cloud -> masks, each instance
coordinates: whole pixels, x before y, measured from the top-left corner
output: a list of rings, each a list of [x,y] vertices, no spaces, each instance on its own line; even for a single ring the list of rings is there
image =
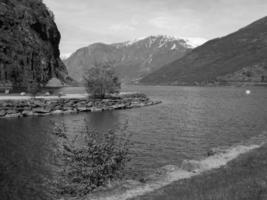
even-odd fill
[[[148,21],[150,25],[151,25],[157,28],[164,29],[171,29],[173,28],[173,24],[170,22],[173,20],[168,17],[164,16],[159,16],[161,17],[158,17],[151,19]]]
[[[125,24],[114,24],[110,26],[109,29],[110,30],[114,32],[131,32],[136,30],[136,28],[134,26]]]
[[[142,17],[137,15],[133,15],[131,18],[131,23],[134,27],[135,26],[139,25],[141,20],[142,20]]]
[[[81,47],[96,42],[114,43],[141,37],[158,34],[171,35],[179,37],[183,36],[190,37],[202,37],[210,39],[228,34],[266,15],[267,5],[267,0],[215,0],[204,0],[199,3],[199,0],[108,0],[92,0],[88,1],[82,0],[43,0],[54,13],[56,21],[62,37],[60,48],[63,54],[72,52]]]

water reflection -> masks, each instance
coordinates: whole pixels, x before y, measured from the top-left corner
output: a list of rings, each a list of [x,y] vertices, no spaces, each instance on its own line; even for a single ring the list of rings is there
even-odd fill
[[[53,198],[50,182],[55,178],[51,167],[54,162],[54,155],[53,148],[55,144],[53,142],[52,135],[40,129],[44,124],[44,119],[38,119],[4,120],[0,120],[0,189],[1,199],[21,199],[19,200],[25,199],[29,200],[48,199]],[[46,129],[48,132],[49,128],[46,123]]]
[[[252,95],[246,95],[243,88],[221,87],[217,88],[185,87],[141,87],[129,87],[125,91],[138,91],[143,92],[154,98],[162,100],[162,104],[155,106],[137,109],[98,113],[89,113],[18,119],[0,120],[0,156],[1,160],[0,193],[11,186],[6,187],[8,179],[14,185],[19,187],[14,192],[30,191],[30,184],[38,185],[38,192],[48,191],[43,189],[44,177],[52,180],[54,174],[53,161],[53,155],[56,139],[51,134],[53,127],[51,121],[65,124],[68,137],[72,138],[81,135],[87,125],[90,130],[98,130],[100,134],[107,130],[117,128],[128,122],[127,132],[132,135],[131,140],[133,144],[131,150],[135,156],[129,165],[138,173],[149,173],[154,169],[171,164],[179,165],[185,159],[198,159],[206,155],[207,150],[214,147],[230,146],[257,136],[267,130],[267,95],[266,88],[250,88]],[[37,195],[31,196],[27,199],[38,199]]]

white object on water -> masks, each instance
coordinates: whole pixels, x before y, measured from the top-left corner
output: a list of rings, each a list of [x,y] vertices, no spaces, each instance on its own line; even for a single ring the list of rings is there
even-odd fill
[[[246,90],[246,94],[249,95],[251,94],[251,91],[250,90]]]
[[[21,92],[20,95],[21,96],[25,96],[27,94],[25,92]]]

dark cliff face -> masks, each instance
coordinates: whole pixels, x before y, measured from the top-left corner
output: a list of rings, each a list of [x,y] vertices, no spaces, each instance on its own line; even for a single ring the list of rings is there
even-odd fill
[[[60,54],[59,50],[60,34],[54,21],[53,15],[42,2],[41,0],[0,0],[0,82],[11,82],[15,88],[24,88],[28,89],[34,85],[40,86],[44,85],[53,77],[57,77],[61,80],[64,81],[68,79],[67,71],[64,64],[59,58]]]

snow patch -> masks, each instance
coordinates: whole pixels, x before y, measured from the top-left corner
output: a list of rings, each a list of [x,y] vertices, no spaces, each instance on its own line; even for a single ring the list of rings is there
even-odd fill
[[[62,53],[60,56],[61,59],[64,60],[69,58],[72,54],[73,53]]]
[[[172,45],[171,50],[175,50],[177,48],[176,44],[173,44],[173,47]]]
[[[146,48],[150,48],[156,41],[156,40],[160,39],[158,48],[161,48],[168,43],[174,42],[178,42],[182,45],[183,45],[187,48],[194,48],[199,46],[206,42],[207,42],[207,40],[203,38],[193,37],[177,37],[165,35],[157,35],[155,36],[144,37],[133,39],[135,40],[130,40],[122,43],[112,44],[114,45],[118,48],[122,47],[126,47],[134,44],[143,40],[148,40],[148,42],[149,43],[145,44]],[[170,48],[173,50],[178,46]]]
[[[191,37],[187,38],[182,38],[186,43],[189,47],[194,48],[195,48],[202,45],[203,44],[207,42],[207,40],[203,38]]]

